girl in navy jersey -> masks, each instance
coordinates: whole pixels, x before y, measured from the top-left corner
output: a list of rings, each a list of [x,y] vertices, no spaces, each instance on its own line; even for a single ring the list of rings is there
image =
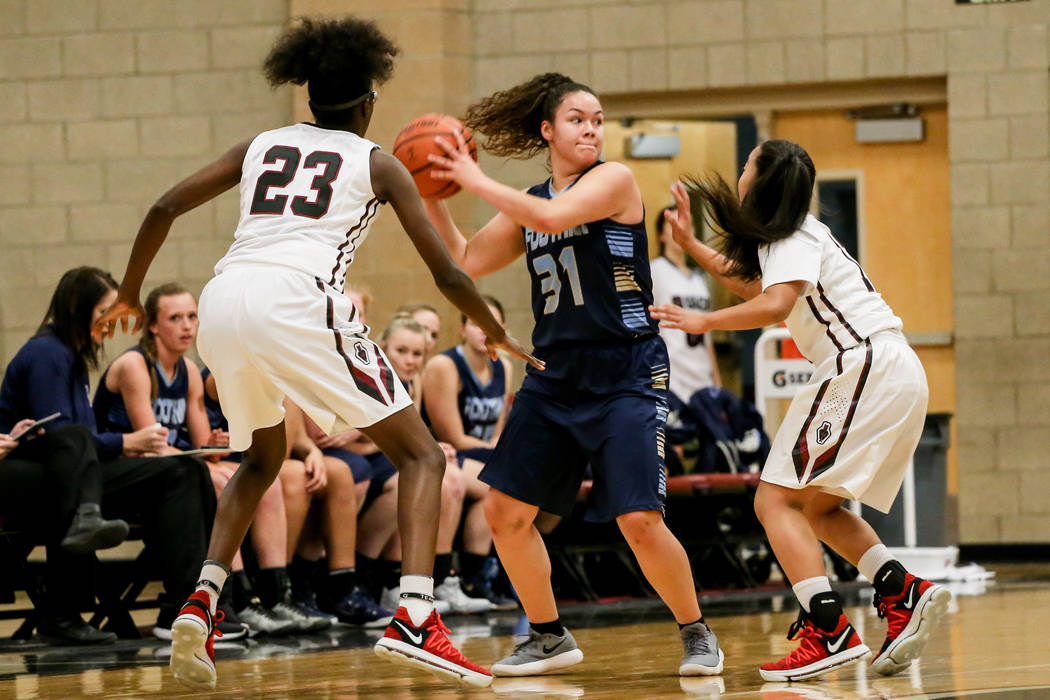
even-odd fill
[[[443,201],[428,201],[426,210],[454,256],[473,278],[485,276],[523,256],[531,278],[535,352],[549,363],[545,373],[528,372],[494,453],[479,477],[491,486],[484,508],[498,552],[531,623],[530,637],[491,669],[495,675],[531,675],[579,663],[582,653],[560,621],[549,577],[550,562],[534,520],[540,509],[565,516],[571,512],[588,462],[595,474],[590,519],[616,520],[648,578],[680,624],[686,652],[679,670],[684,675],[721,673],[723,660],[714,635],[702,619],[686,553],[664,522],[663,428],[667,412],[668,363],[664,345],[648,312],[652,294],[642,198],[632,173],[622,164],[601,162],[604,112],[592,89],[552,72],[482,100],[469,109],[464,123],[486,137],[486,149],[498,156],[527,157],[546,152],[553,176],[524,193],[490,179],[470,157],[460,136],[455,144],[441,140],[447,156],[432,156],[438,178],[453,180],[500,211],[469,241],[460,233]]]
[[[195,687],[212,688],[216,680],[211,641],[214,603],[260,498],[277,476],[286,452],[283,401],[287,395],[328,434],[358,427],[378,444],[402,474],[399,525],[405,548],[401,606],[376,649],[378,655],[474,685],[488,686],[492,676],[456,651],[432,607],[434,540],[445,460],[380,349],[367,336],[353,306],[342,293],[348,270],[382,204],[389,202],[443,295],[484,327],[492,345],[504,347],[520,357],[529,356],[495,321],[467,275],[455,264],[428,221],[408,169],[365,137],[377,98],[376,87],[390,77],[398,50],[373,22],[349,18],[298,21],[281,35],[263,65],[270,85],[304,84],[314,120],[265,132],[239,144],[168,191],[151,208],[141,226],[115,304],[102,323],[142,316],[139,297],[142,280],[176,217],[239,185],[240,216],[234,242],[201,295],[200,354],[213,373],[230,428],[230,446],[246,456],[221,498],[201,583],[174,624],[181,629],[173,644],[171,667],[179,680]]]
[[[825,542],[853,564],[876,587],[875,606],[888,623],[887,637],[872,664],[875,671],[889,675],[903,670],[921,653],[934,622],[945,613],[951,593],[906,571],[863,519],[844,508],[844,498],[858,499],[886,513],[891,506],[923,429],[928,393],[923,367],[901,332],[902,325],[861,268],[820,221],[808,214],[815,176],[815,166],[800,145],[773,139],[752,150],[735,192],[722,180],[692,180],[692,188],[724,235],[724,255],[694,239],[687,189],[680,182],[671,189],[679,208],[667,216],[677,241],[708,271],[747,302],[711,313],[699,313],[668,305],[651,309],[663,326],[691,333],[756,328],[785,321],[798,347],[816,367],[810,382],[797,393],[774,439],[754,505],[774,551],[803,608],[788,637],[799,637],[801,646],[780,661],[762,665],[760,673],[768,681],[792,681],[815,677],[865,657],[869,652],[842,611],[841,599],[830,589],[819,541]]]

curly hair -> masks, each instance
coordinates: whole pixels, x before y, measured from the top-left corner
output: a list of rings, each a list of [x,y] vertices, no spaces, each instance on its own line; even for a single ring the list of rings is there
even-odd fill
[[[722,251],[731,262],[729,274],[748,281],[757,279],[761,274],[758,252],[759,246],[787,238],[801,226],[809,210],[816,174],[814,165],[809,155],[801,146],[786,140],[769,140],[762,143],[755,161],[756,175],[742,201],[730,185],[717,175],[704,178],[690,177],[684,178],[690,193],[702,202],[706,219],[717,227],[722,243]]]
[[[464,121],[465,125],[486,137],[483,146],[489,152],[501,157],[528,159],[545,149],[548,145],[541,132],[541,126],[544,121],[553,121],[555,112],[567,94],[581,91],[597,96],[591,88],[559,73],[546,73],[535,76],[526,82],[484,98],[468,108]]]
[[[338,19],[303,18],[285,30],[273,47],[264,62],[263,71],[272,88],[287,83],[307,86],[310,101],[320,105],[340,104],[361,96],[389,79],[393,71],[394,58],[400,50],[378,27],[375,22],[348,16]]]

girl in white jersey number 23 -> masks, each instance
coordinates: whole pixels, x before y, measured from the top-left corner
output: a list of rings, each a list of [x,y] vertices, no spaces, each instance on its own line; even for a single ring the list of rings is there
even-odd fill
[[[803,609],[787,636],[801,640],[797,649],[779,661],[762,665],[759,673],[769,682],[810,679],[861,659],[871,653],[842,612],[842,604],[826,577],[820,540],[855,565],[876,588],[875,606],[888,623],[887,635],[871,666],[886,676],[903,670],[922,652],[934,623],[946,612],[951,593],[942,587],[912,575],[892,555],[865,521],[844,507],[844,499],[858,499],[886,513],[892,504],[922,431],[929,394],[923,367],[901,332],[902,325],[860,267],[820,221],[808,214],[816,172],[811,160],[799,145],[781,140],[764,141],[750,155],[735,193],[722,179],[690,180],[690,188],[724,233],[722,254],[694,239],[687,188],[679,182],[671,190],[679,207],[667,215],[676,240],[711,274],[747,302],[711,313],[692,312],[668,304],[650,309],[662,326],[692,333],[757,328],[785,321],[798,347],[815,366],[813,378],[794,398],[773,443],[755,499],[756,513]]]
[[[167,192],[152,207],[141,225],[116,303],[98,327],[120,317],[126,331],[129,314],[141,324],[140,285],[175,218],[239,184],[240,217],[233,244],[200,297],[199,352],[212,371],[230,426],[230,447],[246,455],[222,496],[198,587],[174,622],[171,664],[176,679],[192,687],[210,689],[216,682],[212,644],[216,600],[260,499],[279,472],[285,453],[283,398],[287,396],[328,433],[360,428],[399,469],[401,488],[399,523],[404,555],[400,605],[375,651],[381,656],[475,686],[488,686],[492,675],[467,659],[448,641],[447,630],[433,609],[433,561],[445,459],[383,353],[367,336],[357,310],[343,292],[347,271],[382,203],[389,202],[443,294],[486,332],[490,349],[500,346],[542,368],[501,326],[430,224],[412,178],[402,164],[365,138],[377,96],[375,87],[390,77],[398,50],[373,22],[348,17],[336,20],[301,20],[283,32],[263,67],[271,86],[305,83],[315,121],[268,131],[238,145]]]

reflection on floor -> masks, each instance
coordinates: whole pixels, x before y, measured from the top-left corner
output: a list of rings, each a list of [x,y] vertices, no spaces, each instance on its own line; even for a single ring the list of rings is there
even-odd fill
[[[795,646],[784,637],[797,609],[785,589],[722,593],[703,597],[704,612],[720,638],[726,657],[726,672],[718,678],[679,678],[676,673],[680,652],[677,631],[664,606],[656,599],[565,605],[562,612],[587,658],[565,675],[518,679],[497,679],[489,690],[463,691],[426,676],[409,673],[379,660],[369,650],[381,633],[344,628],[317,635],[217,643],[220,697],[457,698],[461,697],[540,698],[687,698],[749,697],[777,700],[808,698],[987,697],[986,692],[995,690],[997,698],[1050,698],[1050,647],[1043,632],[1050,624],[1050,565],[996,567],[995,583],[953,587],[952,614],[934,636],[922,660],[895,678],[869,675],[865,662],[812,682],[797,684],[764,684],[757,673],[757,665],[785,654]],[[169,647],[163,642],[145,639],[98,648],[50,647],[35,642],[0,645],[0,698],[191,696],[172,680],[166,666]],[[478,663],[491,663],[509,650],[522,619],[513,612],[448,618],[455,642]],[[870,589],[851,583],[843,588],[851,619],[870,648],[880,647],[886,624],[872,610]]]

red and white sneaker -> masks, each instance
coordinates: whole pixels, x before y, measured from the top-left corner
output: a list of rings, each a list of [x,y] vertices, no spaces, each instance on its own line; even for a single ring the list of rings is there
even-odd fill
[[[870,649],[864,645],[859,636],[844,614],[840,616],[836,629],[830,633],[816,627],[803,610],[789,630],[788,639],[800,639],[800,645],[796,650],[778,662],[763,664],[760,668],[761,677],[767,681],[795,681],[813,678],[853,663],[870,654]]]
[[[951,594],[945,587],[906,573],[904,590],[899,595],[889,596],[875,595],[874,604],[880,617],[886,619],[888,626],[887,635],[880,651],[873,661],[872,669],[883,675],[893,675],[907,668],[915,658],[919,657],[927,644],[931,631],[947,612]]]
[[[384,634],[374,648],[376,654],[398,664],[411,666],[430,672],[443,678],[473,687],[486,688],[492,683],[492,675],[486,670],[468,660],[448,639],[449,630],[443,623],[438,613],[434,610],[421,626],[414,625],[404,607],[399,607]]]
[[[221,621],[224,615],[220,609],[213,620],[211,613],[207,594],[202,591],[196,591],[190,596],[171,626],[172,646],[170,665],[176,680],[188,687],[195,689],[214,689],[217,677],[214,662],[213,640],[215,636],[222,636],[222,632],[214,628],[214,622]]]

